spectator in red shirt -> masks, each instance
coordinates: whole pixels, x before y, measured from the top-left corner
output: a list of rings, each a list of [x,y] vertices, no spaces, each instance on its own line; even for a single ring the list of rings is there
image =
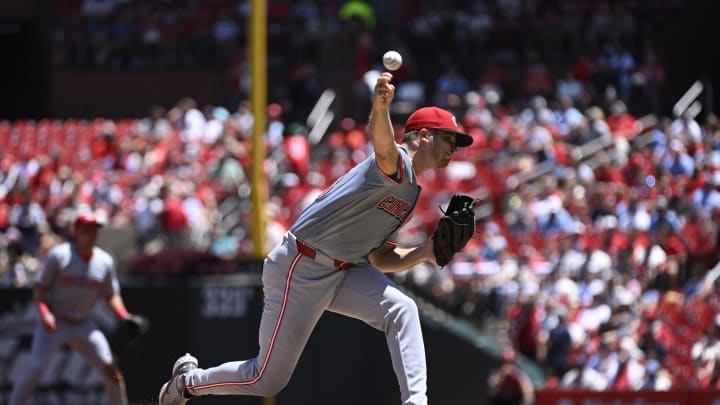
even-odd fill
[[[714,264],[712,261],[718,235],[718,226],[707,213],[693,209],[689,213],[680,233],[683,239],[687,244],[688,259],[692,262],[696,262],[701,263],[703,267],[708,268]]]
[[[509,310],[510,328],[509,332],[511,341],[520,353],[533,360],[537,360],[537,352],[539,344],[538,340],[538,336],[541,326],[539,320],[540,312],[536,305],[535,297],[529,294],[521,294],[518,298],[517,304]]]
[[[628,113],[626,105],[623,101],[617,100],[610,107],[610,114],[607,119],[607,123],[614,138],[621,138],[631,139],[636,136],[635,119],[632,115]]]
[[[611,161],[609,156],[604,152],[599,152],[596,157],[598,164],[597,168],[594,170],[595,180],[599,182],[606,182],[615,183],[619,185],[624,184],[625,180],[621,169],[618,165]]]
[[[184,246],[187,241],[188,219],[183,207],[183,199],[168,185],[164,185],[161,189],[160,194],[164,204],[161,214],[161,223],[166,241],[168,247],[177,247]]]

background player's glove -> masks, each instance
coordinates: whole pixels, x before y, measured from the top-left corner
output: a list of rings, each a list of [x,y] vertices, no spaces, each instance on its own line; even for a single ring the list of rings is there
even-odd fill
[[[452,196],[444,215],[440,219],[436,229],[432,236],[433,242],[433,248],[437,264],[442,267],[451,261],[454,255],[465,247],[468,241],[473,237],[475,230],[475,218],[473,209],[475,202],[474,198],[464,195],[456,194]]]
[[[150,322],[145,316],[136,314],[130,314],[127,319],[124,320],[125,338],[126,336],[127,343],[132,344],[138,343],[147,332],[150,328]]]

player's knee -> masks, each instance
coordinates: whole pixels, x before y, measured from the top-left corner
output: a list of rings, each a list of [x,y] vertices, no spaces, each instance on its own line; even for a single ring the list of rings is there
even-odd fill
[[[36,384],[40,380],[42,376],[45,371],[46,367],[42,365],[31,365],[26,371],[23,377],[24,380],[31,384]]]
[[[285,384],[277,384],[269,387],[268,388],[265,395],[262,395],[268,397],[276,396],[285,386]]]
[[[400,317],[407,318],[419,318],[419,311],[417,305],[413,299],[408,296],[404,295],[400,295],[394,298],[394,304],[395,310]]]
[[[258,387],[260,390],[259,395],[265,397],[269,397],[277,395],[287,384],[286,382],[266,381]]]
[[[27,374],[33,376],[38,376],[43,374],[46,369],[46,365],[34,364],[31,363],[30,367],[27,370]]]
[[[416,303],[409,297],[403,294],[396,294],[389,298],[389,306],[384,307],[385,312],[382,317],[382,322],[378,328],[387,332],[392,329],[398,328],[404,325],[419,324],[419,311]]]
[[[273,376],[271,379],[269,375],[262,378],[259,384],[259,388],[262,390],[261,396],[267,396],[265,397],[273,396],[277,395],[288,383],[290,379],[289,375],[284,375],[280,376]]]

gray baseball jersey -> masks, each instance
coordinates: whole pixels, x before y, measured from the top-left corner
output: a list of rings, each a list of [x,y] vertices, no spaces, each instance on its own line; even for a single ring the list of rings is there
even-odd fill
[[[98,300],[106,298],[120,290],[112,257],[107,253],[98,247],[94,247],[91,259],[87,260],[79,256],[71,243],[64,243],[51,249],[44,266],[38,275],[37,283],[46,289],[47,303],[56,316],[63,319],[77,321],[88,319],[92,313]]]
[[[360,163],[337,181],[302,213],[292,227],[291,232],[304,242],[329,256],[346,262],[359,264],[366,263],[368,255],[382,245],[408,219],[414,208],[421,191],[409,158],[405,150],[399,146],[401,158],[397,175],[393,178],[388,177],[377,166],[374,154]]]
[[[259,333],[259,352],[257,357],[243,361],[234,361],[205,369],[198,368],[190,371],[184,377],[187,390],[191,395],[240,395],[273,396],[286,385],[317,322],[326,310],[364,321],[369,325],[384,332],[394,370],[398,378],[401,400],[404,405],[427,405],[427,384],[424,346],[418,310],[415,302],[394,285],[391,280],[368,263],[368,255],[389,240],[410,215],[417,201],[420,191],[410,158],[405,150],[399,147],[401,157],[397,175],[391,178],[381,172],[373,155],[350,170],[304,211],[280,244],[268,254],[263,267],[264,306]],[[356,264],[345,271],[338,269],[337,260]]]

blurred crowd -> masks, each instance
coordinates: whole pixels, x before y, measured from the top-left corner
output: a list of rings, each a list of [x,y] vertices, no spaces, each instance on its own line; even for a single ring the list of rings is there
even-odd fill
[[[361,34],[398,21],[397,45],[408,63],[396,74],[399,83],[421,80],[430,91],[413,94],[418,104],[437,104],[453,110],[476,143],[458,151],[449,168],[420,177],[424,192],[401,238],[408,243],[429,238],[449,196],[460,191],[479,198],[477,237],[444,270],[427,264],[393,276],[401,284],[451,312],[481,325],[498,322],[507,345],[547,368],[549,386],[594,389],[669,389],[675,387],[716,388],[720,382],[720,291],[717,284],[720,243],[720,131],[714,112],[688,110],[671,113],[664,92],[664,69],[649,40],[678,2],[575,2],[496,1],[424,3],[414,8],[404,1],[368,8],[366,2],[270,2],[271,38],[294,38],[275,43],[291,61],[270,58],[269,70],[315,62],[314,69],[293,69],[299,80],[269,105],[263,169],[268,189],[267,248],[275,244],[306,205],[371,151],[364,122],[356,117],[339,118],[319,142],[312,141],[293,107],[314,98],[311,73],[325,60],[317,41],[355,21]],[[110,228],[133,228],[138,252],[150,253],[185,246],[228,258],[248,256],[252,250],[249,170],[253,117],[247,100],[232,106],[202,105],[188,96],[173,106],[152,106],[144,118],[116,120],[86,119],[0,121],[0,279],[4,285],[28,286],[48,248],[61,239],[76,210],[90,208],[105,215]],[[247,2],[197,1],[68,0],[56,2],[62,20],[56,32],[58,63],[66,67],[100,67],[117,63],[131,67],[196,66],[212,62],[242,41]],[[351,57],[339,59],[356,66],[359,81],[381,51],[368,36],[357,34]],[[438,50],[440,63],[423,63],[419,55],[446,44],[448,36],[463,46]],[[404,116],[398,111],[394,119],[399,140]],[[527,35],[536,25],[542,25],[542,35]],[[483,49],[477,53],[457,53],[456,49]],[[287,18],[289,25],[273,24]]]
[[[657,42],[687,5],[682,0],[622,1],[611,0],[591,1],[480,0],[474,1],[399,0],[391,2],[376,0],[268,0],[268,75],[274,83],[269,89],[271,99],[281,100],[287,117],[296,120],[305,117],[321,92],[324,73],[343,73],[343,80],[354,80],[358,99],[345,102],[362,107],[346,114],[355,119],[365,119],[367,99],[362,89],[365,72],[377,67],[384,50],[395,49],[405,56],[403,68],[394,74],[407,84],[407,98],[425,98],[444,107],[460,107],[462,93],[485,86],[510,106],[522,105],[523,98],[538,94],[552,99],[557,87],[576,100],[598,97],[623,97],[631,113],[660,113],[672,96],[665,87],[664,55]],[[54,18],[52,27],[53,63],[57,69],[133,70],[164,69],[223,69],[238,101],[246,98],[250,82],[247,49],[249,0],[153,0],[62,0],[54,2]]]
[[[720,303],[716,281],[718,271],[708,272],[720,259],[720,133],[711,113],[702,124],[689,117],[663,118],[650,128],[625,112],[620,112],[631,131],[618,130],[612,117],[596,119],[594,109],[578,114],[579,127],[564,135],[561,129],[563,110],[545,111],[542,102],[537,117],[523,124],[523,114],[503,118],[492,114],[495,125],[509,118],[511,131],[500,137],[502,142],[477,145],[491,150],[491,166],[474,165],[476,170],[468,172],[464,166],[473,159],[449,165],[444,177],[428,188],[433,192],[464,191],[478,196],[486,192],[491,209],[484,210],[477,239],[443,271],[430,266],[419,266],[398,279],[453,312],[482,323],[490,319],[504,319],[505,341],[524,355],[548,367],[554,385],[598,390],[685,387],[716,387],[720,371],[716,366]],[[493,178],[504,180],[506,188],[495,195],[491,186],[474,184],[486,169]],[[586,158],[580,152],[593,145],[592,157]],[[590,136],[585,143],[575,144],[573,140]],[[466,173],[469,178],[453,178]],[[546,114],[548,121],[536,118]],[[513,142],[515,128],[519,139]],[[613,106],[622,111],[618,101]]]
[[[477,142],[459,152],[447,169],[419,178],[425,191],[401,237],[408,242],[429,238],[441,213],[439,208],[456,191],[479,197],[477,236],[444,270],[426,264],[397,275],[396,280],[452,312],[472,320],[507,319],[507,339],[520,353],[547,365],[562,386],[640,388],[648,378],[658,378],[660,388],[688,384],[715,384],[720,370],[716,368],[719,301],[714,272],[707,271],[719,260],[718,229],[720,222],[720,131],[711,113],[700,123],[690,116],[640,120],[627,113],[618,99],[607,117],[599,106],[575,114],[575,124],[566,126],[567,109],[560,104],[553,108],[536,96],[520,114],[512,115],[473,92],[466,97],[471,103],[462,120]],[[0,227],[3,231],[0,270],[4,284],[27,286],[48,248],[62,237],[76,210],[89,208],[105,214],[110,227],[135,229],[137,250],[149,253],[172,247],[188,246],[224,257],[246,256],[251,253],[249,168],[253,117],[245,103],[233,112],[218,106],[199,107],[188,97],[167,111],[156,105],[146,118],[125,120],[1,121],[0,196]],[[286,229],[310,201],[371,151],[364,126],[346,118],[318,144],[311,145],[303,125],[282,122],[282,107],[273,103],[267,109],[269,124],[264,140],[268,156],[263,165],[268,183],[268,247],[279,241]]]

